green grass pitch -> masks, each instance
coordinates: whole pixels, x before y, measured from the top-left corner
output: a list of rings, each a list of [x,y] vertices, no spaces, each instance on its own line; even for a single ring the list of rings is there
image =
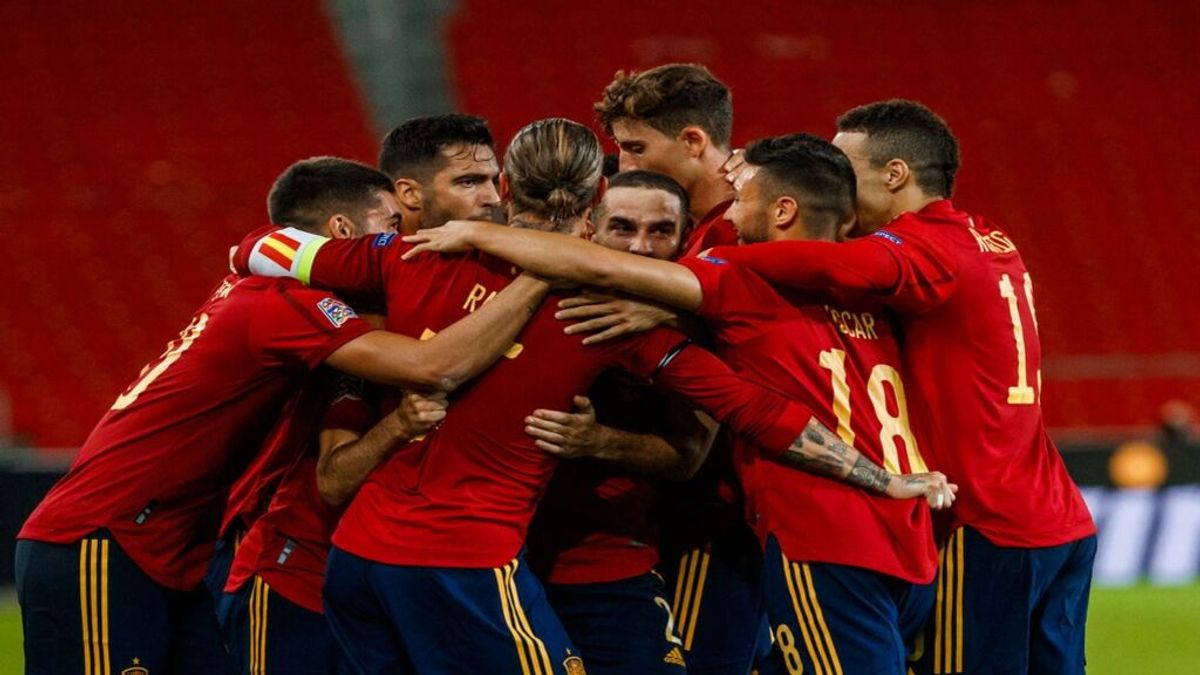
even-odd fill
[[[1093,592],[1089,622],[1088,645],[1089,675],[1128,675],[1139,674],[1170,675],[1200,673],[1200,586],[1196,585],[1171,588],[1144,586],[1115,589],[1098,589]],[[0,675],[19,675],[22,671],[21,627],[18,609],[11,593],[0,593]]]

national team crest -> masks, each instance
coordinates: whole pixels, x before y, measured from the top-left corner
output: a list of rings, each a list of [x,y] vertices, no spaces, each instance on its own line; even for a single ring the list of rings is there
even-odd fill
[[[566,671],[567,675],[586,675],[586,672],[583,661],[579,656],[570,656],[564,660],[563,664]]]
[[[133,665],[121,671],[120,675],[149,675],[149,670],[145,667],[140,665],[140,660],[136,657],[132,660]]]
[[[326,297],[317,303],[318,309],[324,314],[334,327],[339,328],[352,318],[358,316],[353,309],[343,302],[333,297]]]

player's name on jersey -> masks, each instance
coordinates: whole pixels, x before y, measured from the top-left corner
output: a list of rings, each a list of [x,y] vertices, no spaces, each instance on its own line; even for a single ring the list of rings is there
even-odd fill
[[[859,312],[843,310],[825,304],[825,308],[839,332],[851,338],[876,340],[880,338],[876,332],[877,317],[871,312]]]
[[[1145,579],[1157,584],[1186,584],[1200,578],[1200,485],[1186,485],[1159,490],[1113,490],[1095,487],[1082,488],[1083,495],[1098,525],[1098,550],[1095,562],[1095,582],[1101,585],[1121,585],[1134,583]]]

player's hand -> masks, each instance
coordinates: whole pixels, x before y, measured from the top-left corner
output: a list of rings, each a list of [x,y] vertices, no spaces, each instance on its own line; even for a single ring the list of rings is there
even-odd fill
[[[604,448],[606,427],[596,421],[595,411],[590,400],[583,396],[574,396],[575,411],[571,413],[539,409],[525,419],[525,432],[535,439],[535,445],[547,453],[566,459],[594,456]]]
[[[721,166],[719,170],[724,179],[731,185],[735,184],[742,171],[746,166],[744,154],[741,149],[735,149],[729,158]]]
[[[401,403],[393,413],[395,417],[405,430],[405,435],[411,438],[424,434],[436,427],[446,416],[447,401],[445,392],[440,392],[429,394],[424,394],[413,392],[405,392]]]
[[[935,510],[950,508],[954,501],[958,486],[949,482],[945,475],[939,472],[897,475],[893,476],[891,483],[887,489],[888,496],[897,499],[907,499],[923,497],[927,500],[931,508]]]
[[[630,333],[645,331],[678,318],[678,314],[672,310],[651,303],[595,292],[585,292],[559,302],[559,309],[554,316],[558,319],[575,322],[563,330],[566,334],[594,333],[583,340],[583,344],[592,344]]]
[[[473,249],[472,238],[477,228],[491,225],[491,223],[472,221],[453,220],[440,227],[420,230],[413,234],[402,237],[404,242],[418,244],[402,255],[402,259],[408,259],[422,252],[461,252]]]

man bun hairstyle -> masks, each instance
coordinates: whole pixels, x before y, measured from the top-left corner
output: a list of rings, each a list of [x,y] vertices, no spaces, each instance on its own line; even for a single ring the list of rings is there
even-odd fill
[[[727,150],[730,146],[733,110],[730,90],[705,67],[698,64],[667,64],[644,71],[618,71],[614,79],[604,90],[601,100],[593,105],[604,131],[611,136],[614,122],[623,119],[641,121],[670,137],[676,137],[684,127],[695,125],[701,128],[708,134],[714,145]]]
[[[392,129],[382,140],[378,161],[379,169],[394,180],[406,178],[426,183],[446,164],[446,158],[442,150],[458,145],[494,147],[494,140],[485,120],[481,117],[457,113],[412,118]]]
[[[267,197],[268,214],[273,224],[292,226],[315,233],[334,215],[341,213],[360,224],[367,211],[379,205],[379,192],[395,192],[394,184],[387,176],[366,164],[341,158],[324,156],[302,160],[291,165],[275,181]]]
[[[510,189],[510,205],[515,212],[529,212],[555,223],[562,223],[582,215],[591,205],[597,191],[602,171],[603,152],[595,134],[585,126],[564,118],[548,118],[533,122],[517,132],[508,147],[504,159],[504,169]]]
[[[863,133],[867,135],[866,147],[872,165],[879,167],[896,158],[906,162],[915,174],[918,186],[929,196],[948,198],[952,195],[955,177],[960,164],[958,143],[945,121],[930,109],[917,101],[895,99],[867,104],[851,109],[837,119],[838,132]]]
[[[787,195],[796,199],[805,223],[814,236],[831,239],[836,235],[838,226],[854,219],[856,196],[856,179],[852,165],[844,153],[827,140],[810,134],[797,133],[789,135],[765,138],[753,142],[745,149],[745,159],[748,164],[759,167],[759,176],[765,174],[764,189],[772,199]]]

